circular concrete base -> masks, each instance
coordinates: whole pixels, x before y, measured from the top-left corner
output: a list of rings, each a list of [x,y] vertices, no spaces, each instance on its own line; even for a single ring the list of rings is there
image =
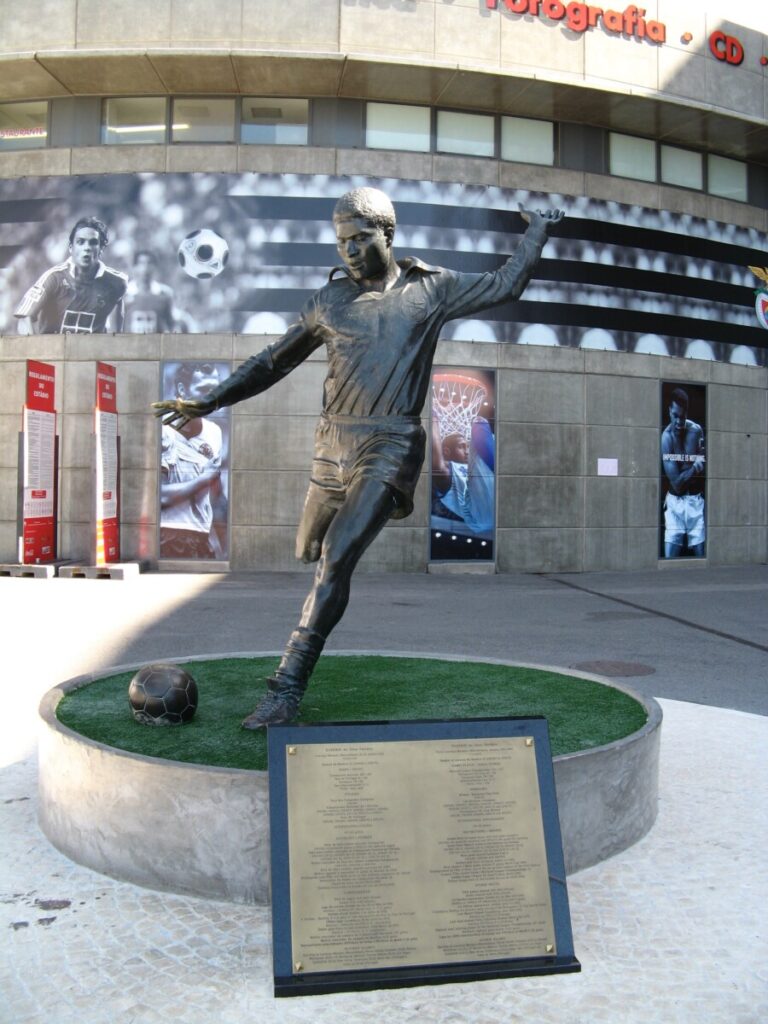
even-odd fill
[[[56,717],[56,707],[65,693],[132,666],[118,666],[97,675],[73,679],[47,692],[40,705],[42,727],[39,751],[39,821],[51,843],[76,862],[100,872],[145,887],[234,901],[266,903],[269,898],[268,772],[203,766],[148,757],[99,744],[63,726]],[[657,813],[661,709],[655,701],[620,686],[647,709],[648,721],[642,729],[612,744],[554,758],[554,770],[566,868],[569,874],[601,861],[631,846],[650,830]],[[544,666],[525,666],[543,668],[614,685],[601,677]]]

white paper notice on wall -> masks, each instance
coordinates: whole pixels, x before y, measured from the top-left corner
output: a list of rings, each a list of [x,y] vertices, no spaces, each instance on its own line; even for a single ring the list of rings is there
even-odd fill
[[[597,463],[597,476],[618,476],[618,459],[614,458],[598,458]]]

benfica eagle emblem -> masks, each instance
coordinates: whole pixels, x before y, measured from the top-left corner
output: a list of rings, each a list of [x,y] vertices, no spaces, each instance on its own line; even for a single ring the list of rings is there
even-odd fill
[[[755,308],[757,319],[763,328],[768,329],[768,268],[761,268],[754,266],[749,266],[749,270],[762,282],[762,287],[758,288],[755,293],[756,295]]]

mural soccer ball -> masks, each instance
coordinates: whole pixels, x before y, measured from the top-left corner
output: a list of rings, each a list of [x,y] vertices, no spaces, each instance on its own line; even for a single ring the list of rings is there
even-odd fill
[[[192,676],[181,667],[167,664],[151,664],[141,668],[130,682],[128,696],[134,717],[138,722],[148,725],[175,725],[187,723],[193,718],[198,704],[198,687]]]
[[[183,239],[178,248],[178,259],[181,267],[190,276],[199,280],[210,279],[219,275],[226,266],[229,256],[229,246],[225,239],[215,231],[209,228],[203,228],[192,232]]]

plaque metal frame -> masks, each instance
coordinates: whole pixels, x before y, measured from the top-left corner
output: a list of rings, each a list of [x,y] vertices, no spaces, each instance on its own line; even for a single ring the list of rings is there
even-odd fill
[[[562,844],[547,723],[543,717],[508,718],[339,723],[273,726],[268,730],[274,995],[280,997],[469,981],[517,976],[577,972],[582,968],[574,953]],[[291,895],[297,891],[291,863],[310,863],[313,851],[306,852],[307,835],[296,827],[296,821],[317,811],[299,786],[290,782],[288,760],[308,745],[322,745],[332,763],[344,765],[345,751],[377,750],[386,755],[379,743],[419,744],[430,740],[447,773],[464,748],[469,752],[480,750],[477,740],[515,741],[529,748],[535,764],[530,773],[536,779],[522,784],[539,790],[529,794],[536,831],[540,825],[546,864],[537,867],[548,888],[553,941],[544,954],[503,955],[437,962],[381,965],[381,950],[375,967],[359,963],[366,955],[356,953],[355,966],[311,971],[295,955],[294,921]],[[343,893],[356,863],[354,858],[344,866],[345,887],[336,890]],[[366,865],[358,883],[353,880],[348,888],[365,890]],[[529,869],[521,853],[520,874]],[[345,800],[335,800],[336,807],[345,807]],[[295,805],[305,797],[308,806]],[[377,787],[387,786],[377,776]],[[418,790],[418,779],[412,779],[414,789]],[[400,799],[393,789],[393,801]]]

